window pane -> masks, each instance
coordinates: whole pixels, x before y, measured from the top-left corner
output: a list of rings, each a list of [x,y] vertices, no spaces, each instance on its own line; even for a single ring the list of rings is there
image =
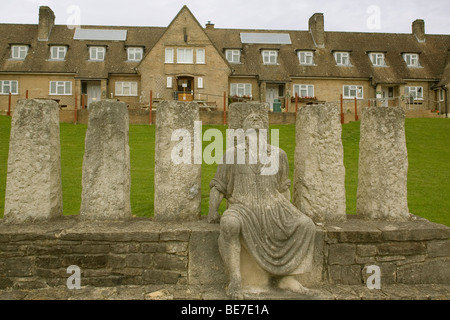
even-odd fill
[[[174,58],[173,55],[173,49],[171,48],[166,48],[165,51],[165,62],[168,63],[173,63]]]
[[[55,94],[57,93],[56,90],[57,92],[56,87],[56,82],[51,82],[50,85],[50,92],[51,94]]]
[[[71,93],[72,89],[71,91],[72,83],[70,82],[65,82],[65,94],[71,94]]]
[[[117,95],[121,95],[123,94],[122,87],[122,83],[120,82],[116,82],[115,89],[116,96]]]
[[[198,61],[195,61],[199,64],[204,64],[205,62],[205,49],[197,49],[196,55],[197,54],[196,60]]]
[[[16,94],[18,93],[18,82],[16,81],[11,81],[11,93]]]

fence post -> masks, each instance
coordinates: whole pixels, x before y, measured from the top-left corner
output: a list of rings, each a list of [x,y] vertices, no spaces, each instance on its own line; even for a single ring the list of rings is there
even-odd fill
[[[344,124],[345,121],[344,120],[343,104],[343,96],[341,93],[340,98],[340,107],[341,115],[340,113],[341,119],[341,124]]]
[[[223,99],[223,104],[224,102],[223,109],[224,110],[223,113],[224,111],[223,118],[223,124],[226,125],[227,123],[226,106],[227,108],[226,103],[226,92],[224,92]]]
[[[153,120],[152,113],[152,108],[153,100],[152,96],[153,96],[152,90],[150,90],[150,94],[149,111],[149,125],[152,125]]]
[[[295,96],[295,111],[297,114],[298,108],[298,94],[296,91]]]
[[[77,108],[78,100],[77,94],[75,94],[75,101],[74,116],[74,124],[77,124],[78,120]]]
[[[29,95],[29,90],[26,90],[26,99],[28,99]]]
[[[355,96],[355,121],[358,121],[359,117],[358,118],[357,107],[357,99]]]
[[[10,91],[9,96],[8,103],[8,107],[7,116],[11,116],[11,97],[12,95]]]

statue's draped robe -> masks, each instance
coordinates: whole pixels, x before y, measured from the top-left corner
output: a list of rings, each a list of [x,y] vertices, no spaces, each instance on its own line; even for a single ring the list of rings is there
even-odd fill
[[[273,275],[285,275],[302,273],[311,271],[312,265],[315,231],[315,225],[309,217],[303,214],[283,195],[290,187],[288,158],[283,150],[277,148],[279,155],[279,170],[274,175],[261,175],[262,164],[225,164],[226,160],[224,156],[224,164],[219,164],[215,177],[210,184],[211,188],[215,187],[228,201],[228,207],[223,216],[232,216],[240,220],[241,230],[241,240],[249,252],[260,266],[269,273]]]

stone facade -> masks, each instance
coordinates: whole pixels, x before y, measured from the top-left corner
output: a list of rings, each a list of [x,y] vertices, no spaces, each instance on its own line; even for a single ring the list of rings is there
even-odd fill
[[[26,222],[52,219],[62,216],[62,195],[60,141],[58,106],[56,102],[47,100],[19,100],[11,124],[11,130],[5,200],[5,219],[12,222]]]
[[[141,218],[122,222],[80,222],[72,216],[58,221],[21,225],[9,225],[0,220],[0,288],[30,289],[65,286],[68,278],[67,268],[74,264],[81,268],[81,286],[107,287],[122,285],[171,285],[226,285],[226,279],[223,264],[218,250],[217,239],[220,233],[218,224],[209,224],[204,220],[196,222],[164,224]],[[381,273],[381,286],[392,284],[450,284],[449,264],[450,260],[450,228],[419,219],[407,222],[368,222],[353,216],[346,221],[317,227],[313,272],[301,276],[302,283],[309,286],[321,284],[340,285],[356,285],[366,288],[367,266],[379,265]],[[244,278],[244,283],[251,283],[252,279]]]

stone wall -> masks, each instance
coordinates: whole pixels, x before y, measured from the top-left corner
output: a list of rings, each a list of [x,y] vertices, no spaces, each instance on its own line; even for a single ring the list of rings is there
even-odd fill
[[[55,221],[30,225],[10,225],[0,220],[0,289],[11,288],[29,289],[59,286],[65,286],[68,278],[67,268],[73,264],[81,268],[81,284],[100,287],[122,285],[173,284],[208,285],[216,284],[225,286],[226,280],[223,264],[218,251],[217,239],[219,235],[219,224],[208,224],[205,219],[196,222],[174,223],[160,223],[147,218],[136,218],[120,222],[84,222],[73,216]],[[376,265],[381,268],[381,285],[398,283],[407,284],[450,284],[450,240],[450,228],[420,219],[408,222],[369,222],[350,216],[346,222],[318,226],[314,261],[315,267],[313,273],[303,275],[304,284],[310,286],[322,283],[364,285],[368,275],[365,271],[369,265]]]

